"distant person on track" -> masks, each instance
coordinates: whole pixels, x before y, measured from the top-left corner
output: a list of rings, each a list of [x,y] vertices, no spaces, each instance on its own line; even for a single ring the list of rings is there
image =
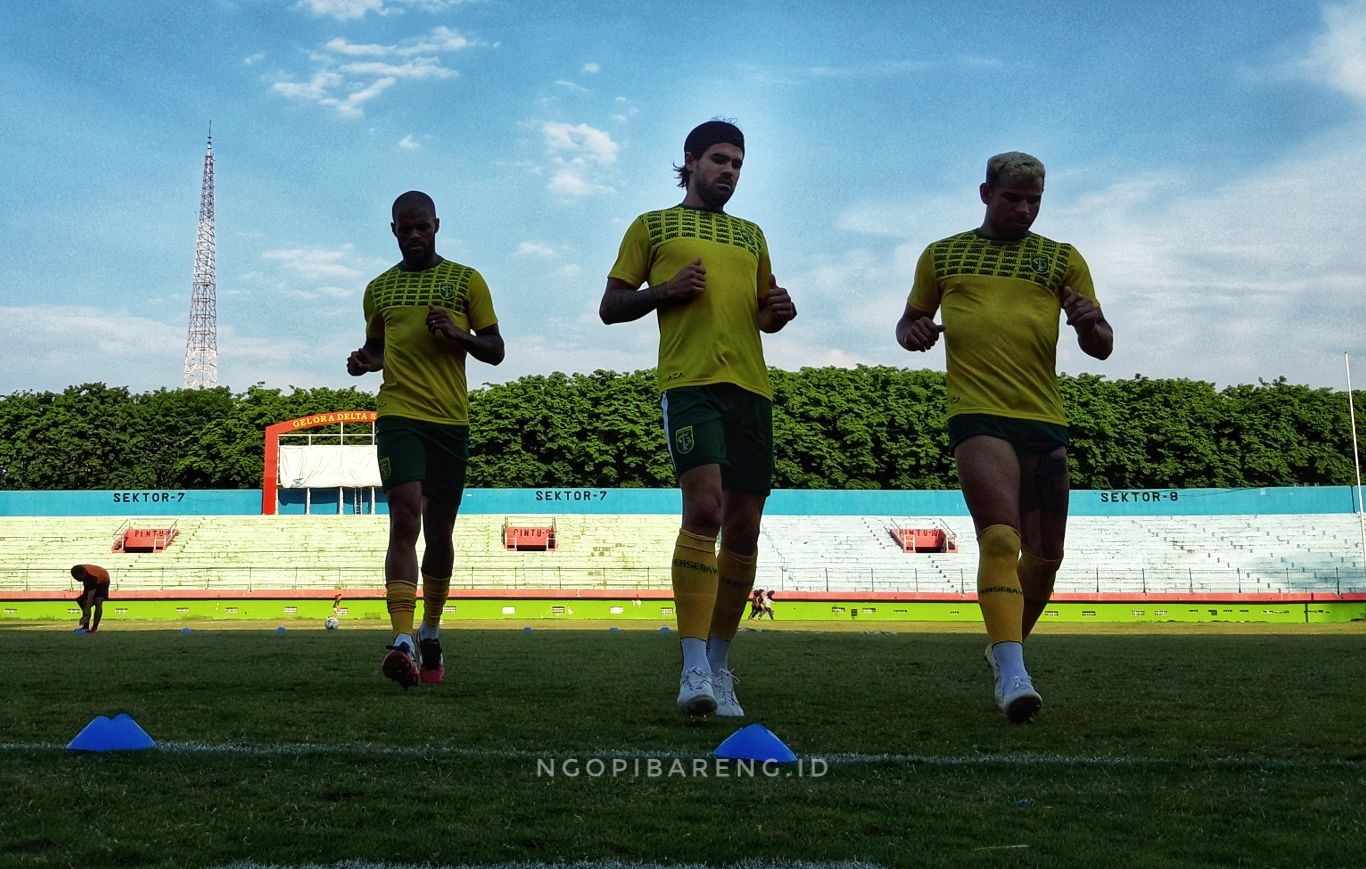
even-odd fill
[[[764,592],[763,607],[763,614],[767,616],[772,621],[775,617],[773,604],[774,598],[774,589],[769,589]]]
[[[949,434],[963,494],[974,523],[979,544],[978,597],[989,641],[985,656],[994,678],[996,703],[1012,722],[1030,721],[1043,704],[1024,665],[1023,644],[1049,601],[1063,552],[1068,506],[1067,423],[1056,381],[1056,356],[1060,315],[1074,330],[1083,353],[1105,360],[1113,350],[1113,331],[1100,310],[1088,266],[1076,248],[1030,232],[1044,192],[1044,167],[1036,158],[1018,151],[992,156],[978,194],[986,209],[982,226],[932,243],[920,256],[905,311],[896,326],[896,341],[908,351],[928,351],[943,332],[946,342]],[[942,311],[942,325],[933,322],[935,311]]]
[[[750,611],[748,616],[748,620],[753,620],[763,614],[764,608],[764,590],[760,588],[754,588],[750,603]]]
[[[684,140],[683,167],[675,167],[685,195],[681,204],[639,215],[627,229],[599,308],[604,324],[629,322],[655,312],[660,333],[657,378],[661,389],[665,436],[682,494],[682,526],[673,551],[671,572],[683,661],[676,704],[687,715],[744,716],[735,694],[728,653],[754,582],[760,522],[773,475],[772,394],[760,334],[777,332],[797,315],[792,299],[773,276],[766,242],[760,227],[723,211],[738,183],[745,156],[744,134],[730,122],[714,120],[698,125]]]
[[[431,197],[411,190],[393,202],[391,227],[403,259],[368,284],[364,293],[365,343],[346,360],[351,376],[383,371],[377,403],[376,452],[391,523],[385,566],[387,607],[395,635],[381,666],[384,675],[405,688],[417,683],[440,684],[445,676],[439,629],[453,568],[453,530],[465,483],[469,441],[466,356],[494,366],[502,362],[505,351],[489,289],[478,271],[438,256],[434,239],[441,226]],[[420,532],[426,545],[420,569],[424,603],[422,623],[413,639],[419,569],[415,546]]]
[[[102,617],[103,603],[109,599],[110,585],[110,575],[106,569],[92,564],[78,564],[71,568],[70,573],[74,580],[82,583],[82,589],[77,598],[82,614],[77,630],[83,630],[88,633],[93,633],[98,630]]]

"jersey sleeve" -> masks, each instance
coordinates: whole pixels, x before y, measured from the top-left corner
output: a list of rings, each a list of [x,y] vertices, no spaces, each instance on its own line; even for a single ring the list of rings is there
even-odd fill
[[[766,298],[771,288],[770,281],[772,274],[772,266],[766,238],[760,229],[755,225],[755,230],[758,238],[759,246],[756,280],[757,293],[760,298]]]
[[[383,320],[376,309],[374,295],[374,281],[366,286],[363,296],[363,311],[365,322],[365,339],[384,338],[384,325]]]
[[[934,265],[932,246],[925,249],[917,262],[912,289],[907,300],[909,307],[924,314],[933,315],[941,305],[942,289]]]
[[[1100,304],[1096,296],[1094,284],[1088,265],[1080,253],[1076,248],[1072,248],[1069,253],[1069,258],[1066,279],[1066,285],[1076,292],[1086,297],[1099,308]]]
[[[642,216],[635,219],[628,229],[622,241],[617,259],[608,276],[621,280],[637,288],[648,280],[651,261],[652,247],[648,229]]]
[[[467,314],[471,330],[477,331],[497,324],[498,320],[494,308],[489,287],[479,271],[472,271],[467,302]]]

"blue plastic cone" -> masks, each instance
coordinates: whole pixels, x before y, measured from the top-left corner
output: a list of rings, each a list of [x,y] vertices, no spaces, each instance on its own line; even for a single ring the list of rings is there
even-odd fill
[[[613,626],[609,628],[610,633],[611,632],[618,632],[619,628],[615,626]]]
[[[276,634],[281,634],[286,633],[287,629],[283,626],[279,626],[276,630]]]
[[[78,635],[85,635],[87,632],[85,628],[78,628],[73,631],[73,634]]]
[[[192,629],[188,627],[183,627],[179,630],[181,634],[186,634],[191,633]]]
[[[533,631],[533,627],[527,626],[522,628],[523,633],[529,633]]]
[[[112,719],[105,716],[99,716],[92,720],[67,746],[67,750],[92,751],[96,752],[141,750],[154,747],[155,743],[147,733],[127,714],[123,713]]]
[[[670,633],[671,629],[667,626],[663,626],[658,630],[662,633]]]
[[[761,724],[755,723],[740,729],[727,738],[715,749],[714,754],[717,758],[768,762],[789,763],[797,761],[796,755],[775,735]]]

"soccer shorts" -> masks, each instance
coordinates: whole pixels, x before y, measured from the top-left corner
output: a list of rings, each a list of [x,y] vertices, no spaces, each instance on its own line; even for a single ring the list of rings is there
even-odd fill
[[[77,601],[86,600],[93,587],[94,592],[94,596],[93,600],[97,601],[108,600],[109,596],[110,583],[96,583],[92,586],[85,586],[76,597]]]
[[[405,483],[422,481],[422,495],[431,501],[459,506],[465,485],[468,460],[468,426],[442,424],[391,416],[381,416],[376,421],[376,448],[382,488],[386,492]]]
[[[949,417],[948,424],[951,452],[963,441],[976,436],[988,436],[1008,441],[1019,452],[1030,455],[1045,455],[1069,444],[1069,432],[1066,426],[1038,421],[1012,418],[985,414],[962,414]]]
[[[690,469],[710,464],[719,464],[724,489],[767,495],[771,489],[774,465],[772,427],[772,401],[728,382],[701,386],[678,387],[664,391],[661,402],[666,440],[676,473],[680,476]]]

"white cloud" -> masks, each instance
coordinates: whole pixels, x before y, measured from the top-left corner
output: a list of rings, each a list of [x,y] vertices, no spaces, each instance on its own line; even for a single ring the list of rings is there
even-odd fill
[[[557,251],[552,246],[539,242],[522,241],[513,254],[517,256],[529,256],[548,259],[558,256]]]
[[[557,86],[576,94],[586,94],[590,92],[589,89],[576,83],[565,80],[557,80],[553,83]]]
[[[309,54],[314,69],[308,81],[302,84],[288,77],[273,83],[273,89],[286,97],[333,108],[343,117],[361,117],[366,104],[400,81],[445,79],[458,76],[458,72],[444,65],[441,55],[459,51],[477,44],[447,26],[438,26],[427,34],[391,44],[357,43],[338,37],[326,42],[324,51]]]
[[[187,335],[185,324],[169,324],[121,309],[103,310],[88,307],[39,305],[0,308],[0,319],[7,324],[7,351],[23,361],[23,366],[7,366],[0,374],[0,395],[20,389],[59,390],[73,384],[99,381],[114,386],[125,385],[137,390],[159,387],[180,387]],[[72,352],[73,341],[78,342],[82,352]]]
[[[1359,103],[1366,103],[1366,27],[1366,0],[1351,0],[1343,4],[1326,6],[1323,11],[1324,30],[1314,41],[1302,65],[1303,70],[1312,78],[1344,93]]]
[[[410,151],[416,151],[421,149],[421,144],[415,140],[411,134],[409,134],[399,141],[398,146],[401,150]]]
[[[360,57],[379,57],[386,56],[395,52],[394,47],[377,44],[360,44],[352,43],[340,36],[329,41],[325,47],[333,53],[349,56]]]
[[[600,72],[601,68],[599,64],[590,62],[583,65],[581,71],[586,74],[595,74]]]
[[[550,122],[542,127],[547,144],[552,151],[571,153],[570,159],[603,165],[609,165],[615,162],[619,148],[608,133],[582,123],[574,125]]]
[[[565,167],[556,172],[548,183],[547,188],[552,192],[565,197],[576,198],[614,192],[614,188],[586,178],[582,173],[583,169],[576,167]]]
[[[301,0],[295,8],[304,9],[317,16],[328,16],[340,21],[346,21],[360,18],[369,12],[382,12],[384,4],[383,0]]]
[[[243,65],[250,66],[255,64],[265,59],[266,55],[262,51],[243,58]]]
[[[397,79],[447,78],[457,76],[456,72],[445,67],[435,58],[418,58],[402,64],[394,64],[374,61],[349,63],[338,67],[342,72],[350,75],[361,76],[390,77]]]
[[[575,198],[614,192],[614,188],[595,177],[616,162],[619,146],[608,133],[583,123],[573,125],[548,121],[541,130],[551,156],[554,172],[546,188],[560,197]]]
[[[433,14],[461,4],[470,0],[300,0],[295,8],[308,11],[316,16],[333,18],[339,21],[347,21],[359,19],[372,12],[378,15],[400,14],[408,8],[416,8]]]
[[[355,284],[363,279],[367,273],[365,269],[351,262],[354,258],[351,245],[335,250],[308,248],[278,249],[264,251],[262,256],[292,277],[310,280],[322,280]]]

